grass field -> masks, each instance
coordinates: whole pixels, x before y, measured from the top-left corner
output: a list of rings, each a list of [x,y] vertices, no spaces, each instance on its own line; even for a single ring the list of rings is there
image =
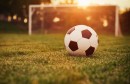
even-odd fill
[[[69,56],[64,47],[63,38],[64,40],[64,35],[57,34],[53,35],[54,34],[46,35],[36,35],[30,36],[23,34],[18,35],[16,34],[0,34],[0,84],[130,84],[130,37],[124,37],[116,38],[112,36],[99,36],[100,42],[99,46],[97,50],[94,54],[93,57],[77,57]]]

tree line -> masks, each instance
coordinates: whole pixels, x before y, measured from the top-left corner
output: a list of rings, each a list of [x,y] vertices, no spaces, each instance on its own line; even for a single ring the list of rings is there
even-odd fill
[[[50,0],[0,0],[0,14],[8,15],[12,15],[17,14],[19,16],[23,17],[27,17],[28,12],[28,8],[30,4],[40,4],[42,2],[46,3],[50,3]]]

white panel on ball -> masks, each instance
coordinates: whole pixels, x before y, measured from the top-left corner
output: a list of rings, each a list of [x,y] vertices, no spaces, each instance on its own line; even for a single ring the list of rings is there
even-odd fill
[[[87,55],[84,53],[86,52],[80,49],[79,49],[75,51],[74,50],[73,55],[83,56]]]
[[[73,31],[70,35],[70,38],[71,40],[76,42],[82,38],[82,36],[81,32],[77,31]]]
[[[92,35],[90,39],[89,38],[90,44],[93,48],[94,46],[96,50],[98,46],[98,36],[96,35]]]
[[[90,44],[89,39],[83,38],[79,40],[78,43],[78,48],[83,51],[87,50],[90,46]]]

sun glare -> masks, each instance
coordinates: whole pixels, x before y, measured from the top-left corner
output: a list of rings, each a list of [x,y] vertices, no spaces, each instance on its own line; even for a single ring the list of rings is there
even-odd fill
[[[91,1],[92,0],[77,0],[78,6],[84,6],[82,7],[90,5]]]

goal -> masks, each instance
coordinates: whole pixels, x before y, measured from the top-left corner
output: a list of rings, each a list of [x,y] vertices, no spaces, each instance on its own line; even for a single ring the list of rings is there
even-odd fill
[[[28,34],[30,35],[34,34],[51,33],[63,33],[67,31],[70,28],[76,25],[81,25],[81,24],[90,26],[91,27],[99,34],[109,34],[117,36],[120,36],[121,34],[120,26],[119,21],[119,8],[116,6],[111,5],[109,6],[94,6],[80,7],[76,5],[54,5],[48,4],[50,5],[30,5],[29,8],[29,25]]]

